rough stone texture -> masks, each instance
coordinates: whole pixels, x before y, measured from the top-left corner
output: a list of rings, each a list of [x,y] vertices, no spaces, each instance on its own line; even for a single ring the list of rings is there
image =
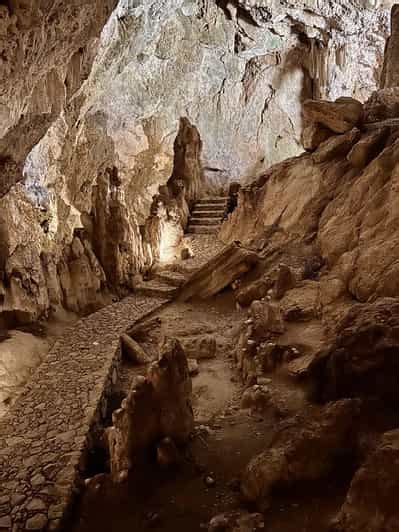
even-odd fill
[[[176,254],[188,213],[187,202],[198,192],[200,182],[197,161],[201,146],[205,183],[213,190],[241,177],[244,181],[275,162],[300,152],[302,127],[301,104],[305,98],[336,98],[344,94],[364,100],[376,87],[388,25],[387,6],[361,5],[350,0],[334,2],[275,2],[266,8],[263,2],[224,2],[184,0],[120,1],[98,38],[101,29],[114,5],[115,1],[54,2],[48,11],[45,0],[36,0],[28,6],[19,2],[0,6],[1,91],[0,96],[0,120],[1,195],[21,178],[24,164],[23,184],[2,197],[0,209],[0,284],[5,279],[5,303],[0,302],[1,312],[14,320],[33,319],[58,305],[86,311],[101,302],[100,293],[106,283],[131,289],[135,272]],[[70,248],[76,235],[86,250],[78,262],[71,265]],[[9,225],[9,213],[19,223]],[[164,187],[173,175],[173,186]]]
[[[116,482],[125,477],[125,473],[133,468],[140,453],[151,445],[167,437],[179,444],[186,443],[194,427],[194,421],[191,398],[192,387],[186,355],[179,342],[175,339],[167,340],[161,350],[159,361],[153,363],[148,369],[147,378],[140,377],[135,381],[129,394],[123,401],[120,409],[114,411],[112,418],[113,426],[106,430],[110,457],[112,478]]]
[[[399,65],[397,59],[399,51],[399,6],[394,4],[391,14],[391,34],[387,42],[385,53],[385,58],[381,81],[381,87],[384,88],[399,87]]]
[[[341,97],[334,102],[319,100],[306,100],[303,105],[303,111],[305,119],[313,123],[318,123],[326,127],[336,133],[345,133],[359,125],[363,117],[363,107],[361,103],[351,98]]]
[[[319,145],[330,137],[332,134],[331,130],[330,130],[318,123],[315,122],[304,128],[302,136],[302,142],[304,147],[306,151],[313,151],[318,148]]]
[[[252,459],[245,471],[242,479],[241,488],[244,496],[248,501],[262,503],[263,507],[269,503],[273,489],[289,488],[306,481],[317,481],[328,475],[333,469],[343,452],[348,453],[354,447],[355,423],[359,406],[356,401],[347,400],[331,404],[324,409],[318,412],[310,408],[305,416],[299,415],[277,434],[269,449]]]
[[[397,227],[399,222],[398,196],[395,191],[398,185],[399,144],[394,135],[388,137],[379,154],[363,169],[354,168],[345,158],[354,144],[367,134],[356,131],[327,140],[315,153],[286,161],[272,168],[249,187],[244,188],[239,192],[238,207],[223,225],[220,234],[221,239],[227,242],[239,239],[245,244],[258,239],[268,242],[264,252],[270,263],[262,275],[268,275],[271,268],[275,268],[281,251],[289,247],[301,249],[301,254],[310,257],[316,252],[321,256],[323,266],[321,280],[326,279],[322,286],[324,294],[330,277],[338,280],[341,287],[337,298],[343,300],[347,293],[360,302],[386,296],[398,297],[397,275],[399,252]],[[321,149],[324,156],[314,159]],[[339,147],[323,146],[337,142]]]
[[[259,259],[258,255],[254,252],[242,247],[239,242],[234,242],[227,246],[218,254],[191,276],[183,286],[179,295],[180,301],[186,301],[194,297],[205,299],[217,294],[255,266]]]
[[[133,322],[162,305],[164,300],[134,297],[110,306],[80,321],[57,342],[9,413],[0,422],[0,523],[7,522],[11,523],[9,530],[17,531],[32,530],[44,530],[48,521],[50,527],[55,527],[66,511],[76,489],[85,465],[86,453],[91,444],[91,440],[107,415],[107,402],[118,377],[118,368],[120,361],[120,336]]]
[[[369,132],[366,136],[362,137],[360,141],[355,144],[347,156],[347,158],[353,166],[362,169],[367,166],[370,161],[374,159],[385,145],[385,142],[389,132],[387,128],[383,128]]]
[[[30,2],[2,2],[0,8],[0,198],[16,182],[22,179],[22,169],[29,152],[47,131],[50,126],[58,117],[62,109],[69,105],[74,94],[89,74],[98,43],[98,38],[105,23],[118,0],[72,0],[66,5],[60,0],[53,1],[50,6],[46,0],[34,0]]]
[[[189,337],[184,337],[179,339],[182,346],[187,356],[199,360],[210,359],[216,357],[217,343],[215,335],[205,334],[198,335]]]
[[[356,473],[353,479],[344,504],[332,528],[336,532],[393,532],[399,529],[399,512],[396,494],[399,487],[399,430],[397,429],[384,434],[378,447]]]
[[[357,143],[360,138],[360,131],[355,128],[344,134],[332,137],[327,140],[320,145],[317,150],[313,153],[312,158],[315,163],[322,163],[330,161],[337,158],[345,157],[352,148],[355,143]]]
[[[397,299],[387,298],[379,300],[375,303],[354,305],[342,321],[336,327],[336,338],[330,350],[324,353],[314,361],[310,370],[310,375],[316,386],[316,395],[318,399],[329,400],[344,397],[377,397],[385,400],[387,404],[398,403],[399,399],[399,391],[397,385],[397,377],[399,369],[399,304]]]

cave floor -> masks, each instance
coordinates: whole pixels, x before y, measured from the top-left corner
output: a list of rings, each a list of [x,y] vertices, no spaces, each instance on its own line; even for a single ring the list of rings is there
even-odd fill
[[[251,458],[265,449],[272,439],[279,421],[274,413],[252,413],[241,408],[241,398],[244,390],[233,357],[233,351],[236,333],[246,314],[244,310],[237,310],[231,292],[226,292],[207,301],[194,301],[187,303],[173,302],[156,313],[163,323],[158,330],[153,330],[143,346],[149,353],[161,335],[180,337],[195,334],[211,334],[217,338],[216,358],[199,361],[199,374],[193,377],[193,404],[196,422],[195,433],[178,466],[170,470],[161,470],[151,452],[125,484],[115,485],[105,481],[95,493],[87,489],[78,502],[72,523],[68,529],[72,532],[136,532],[155,529],[167,532],[206,530],[211,518],[222,513],[254,511],[254,508],[245,508],[240,498],[238,486],[240,474]],[[322,486],[305,487],[292,493],[275,496],[273,507],[264,514],[264,531],[269,532],[324,532],[344,500],[349,478],[325,481]],[[268,385],[292,414],[306,406],[305,392],[284,375],[272,374]],[[123,378],[126,388],[139,370],[126,366]]]

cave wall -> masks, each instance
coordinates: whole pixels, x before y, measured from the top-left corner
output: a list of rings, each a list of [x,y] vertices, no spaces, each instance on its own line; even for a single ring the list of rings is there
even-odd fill
[[[301,152],[302,101],[309,96],[332,98],[349,94],[364,100],[378,84],[389,20],[387,8],[348,0],[336,2],[253,1],[175,0],[152,1],[120,0],[110,16],[115,1],[69,2],[67,8],[55,1],[50,9],[44,0],[28,8],[15,1],[10,7],[0,6],[1,42],[7,61],[2,64],[0,154],[1,167],[0,232],[1,265],[0,290],[2,314],[32,319],[60,305],[77,312],[100,305],[104,286],[133,288],[135,274],[160,259],[170,260],[178,250],[190,202],[206,192],[217,193],[231,181],[247,181],[272,164]],[[179,137],[182,121],[187,119],[188,133]]]

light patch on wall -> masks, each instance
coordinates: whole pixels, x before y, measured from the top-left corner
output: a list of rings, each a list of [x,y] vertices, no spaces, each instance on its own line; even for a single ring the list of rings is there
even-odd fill
[[[110,132],[111,136],[114,141],[115,149],[121,162],[132,169],[134,166],[134,158],[141,153],[149,149],[149,142],[141,124],[137,124],[133,120],[130,124],[125,120],[122,127],[120,129]]]

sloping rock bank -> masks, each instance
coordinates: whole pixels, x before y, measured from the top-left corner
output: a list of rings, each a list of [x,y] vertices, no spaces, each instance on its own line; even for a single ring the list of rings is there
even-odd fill
[[[392,21],[393,29],[385,61],[384,88],[374,93],[364,105],[350,98],[340,98],[335,101],[312,100],[304,102],[304,116],[307,122],[308,153],[276,165],[238,193],[238,207],[222,227],[222,236],[226,243],[239,238],[262,258],[255,270],[234,285],[237,304],[248,307],[248,316],[240,331],[236,349],[237,362],[248,385],[255,384],[253,398],[260,403],[265,375],[278,371],[285,377],[309,387],[309,397],[321,404],[307,409],[305,415],[280,426],[280,432],[269,448],[251,461],[243,475],[242,494],[251,501],[270,508],[275,491],[297,488],[309,482],[322,481],[326,476],[344,471],[350,476],[357,469],[347,490],[346,499],[330,529],[348,532],[364,530],[394,532],[398,526],[398,510],[391,497],[397,485],[397,383],[399,371],[398,318],[399,288],[399,209],[397,192],[399,175],[399,91],[395,85],[398,66],[393,51],[397,45],[398,10],[394,8]],[[338,463],[352,454],[351,462]]]

